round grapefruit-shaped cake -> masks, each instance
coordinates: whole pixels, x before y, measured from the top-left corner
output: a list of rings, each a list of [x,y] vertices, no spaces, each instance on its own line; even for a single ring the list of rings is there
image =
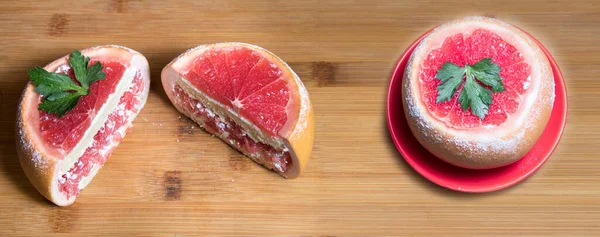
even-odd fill
[[[517,161],[529,151],[540,137],[549,119],[555,96],[553,75],[548,61],[543,52],[530,36],[514,26],[499,20],[485,17],[465,17],[442,25],[436,28],[423,39],[412,54],[405,71],[403,82],[403,102],[406,118],[413,134],[422,145],[433,154],[451,164],[469,169],[486,169],[504,166]]]

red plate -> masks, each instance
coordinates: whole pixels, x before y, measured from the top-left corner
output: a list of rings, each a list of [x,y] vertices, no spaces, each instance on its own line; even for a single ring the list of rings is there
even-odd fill
[[[409,46],[399,60],[391,78],[389,86],[386,106],[388,127],[395,145],[408,164],[424,177],[441,186],[453,190],[465,192],[490,192],[509,187],[525,179],[534,173],[550,156],[558,144],[563,132],[566,123],[567,109],[567,99],[565,83],[561,71],[552,56],[541,43],[532,37],[545,53],[552,67],[554,76],[556,97],[550,119],[541,137],[530,151],[520,160],[508,166],[485,170],[473,170],[457,167],[443,161],[426,150],[414,137],[407,123],[404,113],[402,101],[402,82],[405,68],[413,50],[430,31],[424,34]]]

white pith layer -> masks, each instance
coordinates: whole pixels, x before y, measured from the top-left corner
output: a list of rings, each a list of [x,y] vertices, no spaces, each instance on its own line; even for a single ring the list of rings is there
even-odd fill
[[[124,116],[127,118],[127,122],[116,130],[118,134],[121,138],[124,138],[129,128],[132,127],[132,123],[144,106],[149,92],[149,79],[150,77],[148,69],[148,64],[145,58],[137,53],[134,53],[130,62],[130,66],[126,71],[132,71],[133,75],[128,87],[128,89],[119,96],[117,102],[118,106],[109,114],[117,112],[119,116]],[[134,109],[128,110],[126,109],[125,104],[118,104],[122,96],[136,86],[133,82],[137,76],[141,77],[142,91],[135,95]],[[82,177],[78,185],[79,190],[83,189],[88,185],[98,172],[102,168],[103,164],[92,164],[92,168],[87,176]],[[115,149],[118,146],[119,142],[114,139],[114,133],[109,135],[108,139],[112,141],[109,145],[102,147],[100,151],[101,155],[108,159],[108,152]],[[106,126],[111,126],[111,124],[105,121]],[[124,77],[129,74],[124,73]],[[122,78],[123,81],[126,78]]]
[[[138,69],[132,68],[127,68],[117,86],[114,93],[109,96],[106,102],[96,113],[97,113],[90,124],[90,126],[84,133],[81,139],[71,151],[65,157],[60,164],[59,177],[66,173],[84,153],[87,148],[94,142],[94,137],[107,121],[110,114],[117,109],[120,99],[131,86],[136,73]]]
[[[207,109],[222,118],[229,117],[235,123],[241,126],[250,138],[255,141],[271,146],[279,150],[288,150],[285,146],[282,138],[269,135],[265,133],[253,123],[238,114],[237,112],[208,96],[191,84],[186,78],[181,77],[176,81],[181,82],[180,87],[193,98],[202,102]]]
[[[102,167],[102,165],[96,164],[91,164],[92,168],[87,176],[82,177],[81,181],[79,182],[78,187],[81,190],[85,188],[92,180],[93,178]],[[130,121],[126,124],[122,126],[118,129],[118,132],[121,137],[124,137],[126,133],[127,128],[131,127],[131,123],[135,117],[134,115],[132,119],[132,117],[130,117]],[[112,146],[107,146],[103,149],[108,150],[112,148]],[[63,177],[61,176],[58,178],[60,179]],[[133,112],[129,111],[127,112],[131,113]]]
[[[202,112],[206,112],[208,119],[214,120],[216,125],[219,129],[215,135],[219,137],[219,138],[246,155],[252,160],[269,168],[272,163],[272,168],[281,173],[283,173],[281,161],[285,162],[285,159],[277,159],[269,162],[270,156],[265,156],[260,152],[256,152],[244,151],[238,142],[228,137],[230,134],[224,129],[230,129],[236,125],[238,125],[234,122],[228,122],[226,118],[221,115],[223,113],[217,113],[200,100],[197,103],[194,107]],[[202,127],[206,127],[206,122],[204,116],[196,116],[193,111],[188,111],[187,116]],[[272,155],[279,157],[284,157],[286,152],[288,152],[288,148],[283,148],[283,150],[278,150],[278,152]],[[244,130],[243,132],[243,136],[248,136],[248,131]]]

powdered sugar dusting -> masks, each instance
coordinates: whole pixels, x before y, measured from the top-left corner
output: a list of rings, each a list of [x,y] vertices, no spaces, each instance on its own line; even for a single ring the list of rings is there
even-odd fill
[[[523,89],[526,90],[528,89],[531,83],[531,76],[528,76],[527,80],[525,81],[523,85]]]
[[[20,119],[18,122],[18,127],[22,129],[18,129],[18,135],[20,144],[24,151],[32,151],[31,154],[30,160],[35,169],[40,170],[46,170],[46,169],[48,165],[48,161],[39,153],[37,149],[35,149],[30,140],[28,140],[26,135],[25,134],[25,127],[22,121]]]
[[[298,90],[300,97],[301,104],[300,108],[300,112],[298,116],[298,122],[295,127],[290,136],[290,140],[295,140],[299,138],[308,126],[309,118],[308,118],[310,110],[312,110],[310,101],[308,93],[305,87],[300,79],[295,72],[292,71],[295,80],[298,86]]]
[[[60,66],[56,69],[55,73],[66,74],[67,74],[70,68],[70,66],[66,64],[64,64]]]

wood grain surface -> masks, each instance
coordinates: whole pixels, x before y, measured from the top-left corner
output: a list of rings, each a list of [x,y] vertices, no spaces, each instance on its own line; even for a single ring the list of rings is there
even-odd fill
[[[600,72],[600,3],[596,1],[494,1],[322,1],[113,1],[2,1],[0,5],[0,236],[194,236],[199,235],[244,236],[600,236]],[[498,18],[517,25],[536,36],[553,54],[561,67],[567,82],[569,105],[568,123],[562,141],[548,162],[532,177],[509,189],[487,194],[466,194],[445,190],[422,178],[406,164],[391,142],[385,122],[385,96],[391,72],[400,54],[420,34],[438,24],[465,15],[484,15]],[[28,78],[26,71],[36,65],[43,65],[74,50],[102,44],[117,44],[130,47],[144,54],[150,62],[152,86],[147,104],[134,123],[134,127],[74,205],[64,208],[56,207],[40,196],[26,178],[17,161],[14,137],[15,113],[20,94]],[[201,44],[225,41],[238,41],[261,45],[286,60],[307,85],[316,113],[316,136],[313,155],[303,176],[294,180],[286,180],[254,163],[178,114],[169,102],[160,85],[160,71],[170,60],[189,48]]]

